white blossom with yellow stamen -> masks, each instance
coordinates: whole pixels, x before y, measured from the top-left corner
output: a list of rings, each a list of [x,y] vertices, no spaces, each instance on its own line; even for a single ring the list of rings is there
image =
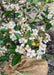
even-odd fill
[[[32,29],[33,33],[31,34],[35,36],[38,35],[38,30],[36,29]]]
[[[16,47],[15,51],[21,53],[19,54],[24,54],[22,53],[26,50],[21,46],[17,46],[17,49]]]
[[[10,21],[7,27],[7,29],[13,29],[15,27],[15,23],[12,21]]]
[[[35,56],[36,56],[35,50],[28,50],[27,54],[25,54],[31,58]]]
[[[1,47],[2,54],[3,52],[4,54],[7,50],[6,46],[5,46]]]
[[[46,44],[40,43],[39,50],[46,50]]]
[[[13,34],[11,36],[10,34],[10,39],[13,41],[17,40],[16,36]]]
[[[30,50],[32,49],[28,46],[30,45],[26,45],[25,50],[29,51]]]

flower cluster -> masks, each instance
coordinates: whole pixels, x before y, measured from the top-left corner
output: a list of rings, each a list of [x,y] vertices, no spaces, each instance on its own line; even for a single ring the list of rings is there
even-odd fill
[[[0,36],[4,36],[6,40],[7,36],[9,38],[5,41],[7,41],[4,45],[6,46],[2,47],[1,45],[0,56],[2,56],[7,50],[7,49],[11,48],[11,45],[9,45],[13,43],[10,42],[10,40],[16,44],[15,51],[16,52],[20,53],[21,54],[25,55],[32,58],[33,57],[35,57],[37,59],[42,59],[42,55],[45,54],[46,50],[46,44],[49,40],[50,42],[50,36],[46,33],[45,32],[44,28],[43,27],[39,27],[35,28],[35,26],[29,24],[27,18],[21,17],[20,18],[17,24],[16,24],[12,21],[8,22],[10,23],[4,24],[2,24],[4,25],[0,27],[0,31],[4,34]],[[5,32],[3,33],[2,31],[4,28]]]
[[[15,12],[18,12],[19,8],[19,5],[17,4],[11,4],[7,6],[7,9],[11,10],[15,10]]]
[[[50,19],[50,22],[53,27],[54,25],[54,6],[50,6],[49,9],[48,19]]]

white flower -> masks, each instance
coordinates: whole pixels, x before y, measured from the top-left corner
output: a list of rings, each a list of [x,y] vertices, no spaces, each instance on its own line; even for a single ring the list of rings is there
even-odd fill
[[[1,50],[4,54],[7,50],[7,49],[4,45],[1,49]]]
[[[21,46],[17,46],[17,49],[16,47],[15,51],[21,53],[19,54],[23,54],[24,50],[25,51],[23,47]]]
[[[18,42],[23,43],[24,39],[25,38],[22,38],[18,40],[20,41]]]
[[[38,32],[40,30],[45,31],[44,27],[42,26],[38,26],[37,28]]]
[[[10,34],[10,38],[13,40],[11,41],[15,41],[17,39],[15,35],[13,34],[11,36]]]
[[[39,55],[38,53],[37,59],[41,59],[42,58],[40,53]]]
[[[10,29],[13,29],[15,27],[15,23],[12,21],[10,21],[8,25],[9,30]]]
[[[32,29],[33,33],[33,35],[36,35],[34,36],[38,35],[38,30],[36,29]]]
[[[30,38],[29,36],[29,40],[34,40],[35,38],[33,34],[32,33]]]
[[[37,54],[42,54],[40,55],[45,54],[46,50],[37,50]]]
[[[41,2],[38,2],[38,5],[41,5]]]
[[[39,41],[42,42],[43,37],[38,37]]]
[[[14,5],[17,12],[18,12],[19,8],[18,4],[16,4]]]
[[[21,44],[21,47],[24,47],[24,44]]]
[[[27,39],[26,38],[22,38],[18,40],[20,41],[19,42],[24,44],[27,43]]]
[[[27,43],[28,39],[29,38],[24,38],[24,43]]]
[[[19,31],[15,31],[15,33],[17,33],[21,34],[21,32]]]
[[[46,50],[46,45],[42,43],[40,43],[39,50]]]
[[[3,35],[3,36],[7,36],[7,32],[6,31]]]
[[[8,6],[10,7],[8,8],[14,9],[14,5],[12,4]]]
[[[32,57],[36,56],[35,50],[29,50],[26,55],[32,58]]]
[[[0,26],[0,30],[3,29],[5,28],[2,26]]]
[[[22,17],[22,14],[18,16],[18,17]]]
[[[48,14],[48,19],[51,19],[52,18],[52,14]]]
[[[41,59],[42,54],[44,54],[41,50],[37,50],[37,59]]]
[[[42,51],[41,50],[37,50],[37,54],[41,54],[42,56]]]
[[[21,29],[24,30],[25,30],[25,24],[22,24]]]
[[[12,44],[9,43],[6,44],[7,46]]]
[[[22,22],[25,22],[26,20],[23,16],[22,18]]]
[[[14,28],[13,30],[12,28],[9,32],[10,34],[14,34],[15,32]]]
[[[27,31],[30,30],[31,32],[31,29],[28,25],[27,30]]]
[[[28,46],[30,45],[26,45],[25,50],[29,51],[30,50],[32,49]]]
[[[19,3],[24,3],[26,1],[24,0],[25,1],[21,0],[22,1],[19,0]]]
[[[51,36],[46,33],[45,34],[46,34],[45,40],[44,38],[43,42],[46,43],[49,41],[51,41],[50,37]]]
[[[39,28],[43,31],[45,31],[44,27],[42,26]]]
[[[50,13],[51,14],[53,15],[54,14],[54,10],[51,10]]]
[[[1,50],[0,53],[0,57],[3,56],[3,52]]]
[[[54,20],[51,20],[50,22],[53,27],[54,24]]]

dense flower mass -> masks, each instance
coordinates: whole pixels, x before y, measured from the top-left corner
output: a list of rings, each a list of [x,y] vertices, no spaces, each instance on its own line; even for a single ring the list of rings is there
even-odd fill
[[[7,9],[12,10],[16,10],[14,11],[18,12],[19,8],[18,4],[9,4],[7,8]]]
[[[35,57],[37,59],[42,59],[42,55],[45,54],[46,50],[46,44],[49,40],[50,42],[50,38],[49,34],[45,33],[45,31],[43,27],[39,27],[35,28],[33,25],[33,27],[29,24],[27,19],[23,17],[20,17],[20,18],[17,24],[16,24],[12,21],[8,22],[10,23],[4,24],[2,24],[4,25],[0,27],[0,30],[3,35],[0,36],[4,37],[4,41],[5,41],[4,45],[5,46],[1,45],[0,50],[0,56],[4,55],[5,53],[6,52],[7,52],[9,48],[14,48],[16,50],[14,51],[24,55],[33,58],[31,57]],[[15,44],[14,47],[13,46],[13,44]],[[2,31],[5,30],[5,32]]]
[[[53,27],[54,25],[54,6],[50,6],[52,7],[49,7],[49,10],[48,19],[50,19],[50,22]]]

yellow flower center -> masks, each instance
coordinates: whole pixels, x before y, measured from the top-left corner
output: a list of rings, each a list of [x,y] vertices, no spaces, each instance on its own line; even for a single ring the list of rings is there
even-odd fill
[[[17,49],[20,50],[20,48]]]
[[[36,33],[36,31],[33,32]]]
[[[33,36],[32,34],[31,38],[35,37]]]
[[[2,49],[2,51],[5,51],[5,49]]]
[[[27,49],[30,49],[30,47],[27,47]]]
[[[12,27],[12,25],[9,26]]]
[[[44,48],[44,46],[41,47]]]
[[[30,55],[32,55],[32,52],[30,52]]]
[[[39,53],[38,56],[41,56]]]
[[[15,36],[12,37],[15,38]]]
[[[14,32],[11,33],[14,34]]]
[[[26,54],[25,50],[23,53],[24,54]]]

